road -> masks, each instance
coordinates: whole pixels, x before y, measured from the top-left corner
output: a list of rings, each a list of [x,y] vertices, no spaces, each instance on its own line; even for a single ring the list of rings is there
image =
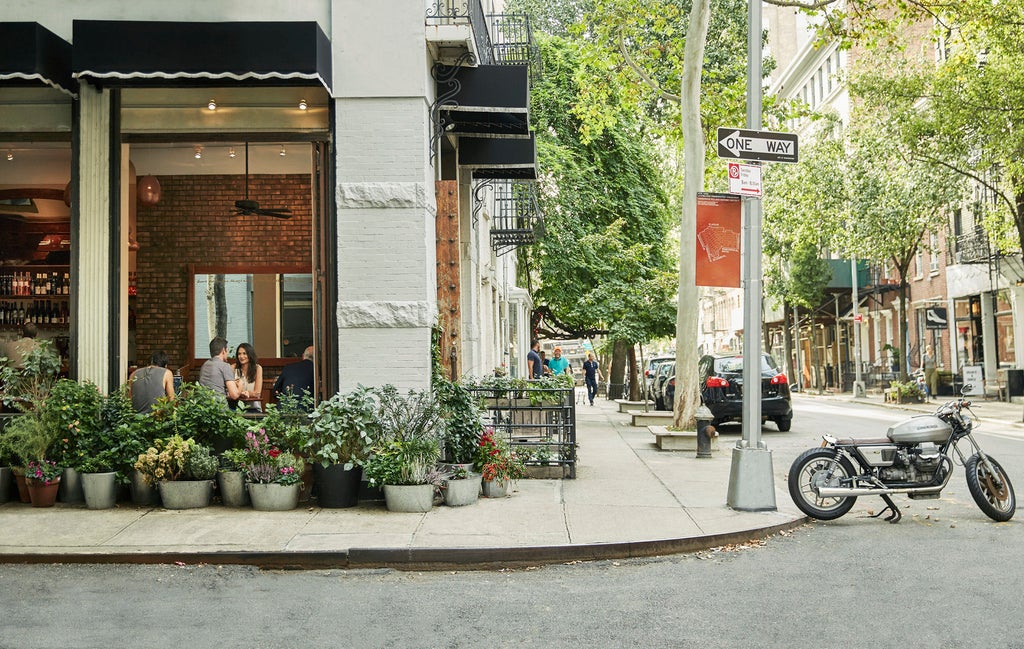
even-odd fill
[[[905,519],[897,526],[865,517],[880,501],[863,499],[849,515],[832,523],[814,523],[758,544],[655,559],[582,563],[503,572],[404,573],[386,570],[357,571],[265,572],[243,567],[203,566],[0,566],[0,647],[398,647],[921,647],[936,648],[977,647],[1024,648],[1020,630],[1024,606],[1013,591],[1022,578],[1022,523],[994,524],[972,504],[960,467],[940,501],[911,501],[899,496]],[[900,414],[836,401],[797,399],[793,432],[777,433],[769,423],[764,430],[779,476],[801,449],[817,443],[820,432],[874,436]],[[979,434],[979,442],[1024,485],[1024,436],[993,427]],[[724,444],[736,436],[727,430]]]

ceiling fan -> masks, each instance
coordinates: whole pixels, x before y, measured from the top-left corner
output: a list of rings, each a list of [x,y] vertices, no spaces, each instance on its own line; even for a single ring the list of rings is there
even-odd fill
[[[249,177],[249,145],[247,141],[245,144],[245,198],[234,202],[235,209],[234,214],[244,216],[268,216],[280,219],[290,219],[292,215],[291,210],[287,208],[269,209],[270,208],[261,209],[257,201],[249,199],[248,183]]]

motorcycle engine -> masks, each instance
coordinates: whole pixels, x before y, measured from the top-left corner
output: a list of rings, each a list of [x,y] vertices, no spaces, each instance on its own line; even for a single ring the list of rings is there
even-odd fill
[[[879,478],[886,482],[925,483],[930,482],[941,465],[942,456],[937,446],[929,441],[907,448],[902,448],[897,451],[892,466],[879,468]]]

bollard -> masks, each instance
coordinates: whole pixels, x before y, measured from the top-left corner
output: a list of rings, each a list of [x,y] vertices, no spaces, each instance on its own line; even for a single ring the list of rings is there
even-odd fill
[[[696,415],[697,449],[696,458],[712,458],[711,445],[711,439],[718,435],[717,431],[713,425],[714,418],[707,406],[702,404],[697,410]]]

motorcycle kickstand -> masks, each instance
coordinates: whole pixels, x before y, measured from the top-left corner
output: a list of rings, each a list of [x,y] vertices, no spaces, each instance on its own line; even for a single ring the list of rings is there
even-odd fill
[[[886,517],[886,520],[892,524],[898,523],[902,519],[902,514],[897,506],[887,494],[880,494],[880,496],[886,504],[887,506],[876,514],[869,516],[871,518],[878,518],[888,510],[891,511],[890,515]]]

